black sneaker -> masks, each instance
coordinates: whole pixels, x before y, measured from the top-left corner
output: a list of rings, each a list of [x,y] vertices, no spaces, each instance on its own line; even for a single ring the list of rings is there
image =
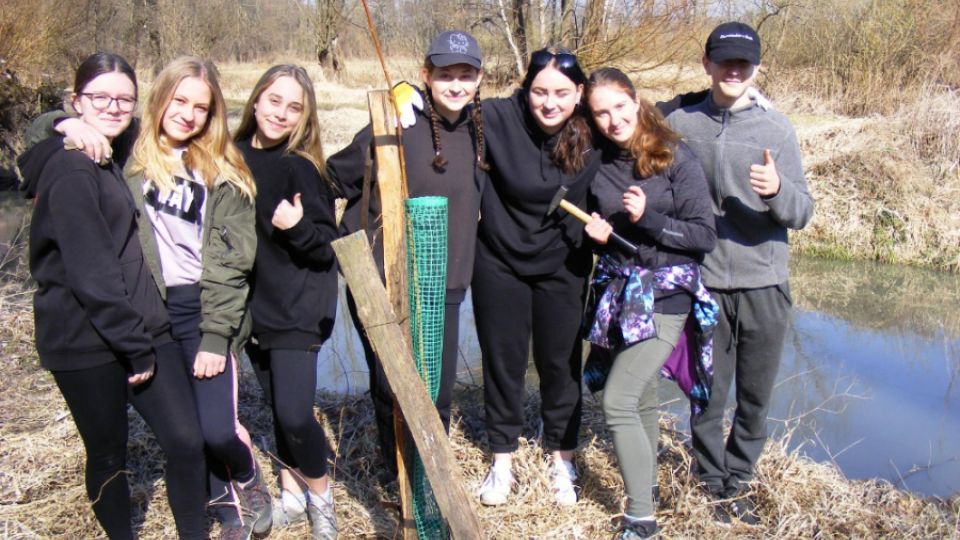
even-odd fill
[[[746,525],[755,526],[759,524],[759,518],[756,513],[755,505],[752,499],[748,496],[746,490],[732,496],[733,498],[729,504],[730,514],[734,516]]]
[[[661,502],[660,493],[660,489],[658,485],[654,485],[651,489],[651,495],[653,507],[655,510],[659,508]]]
[[[727,506],[727,500],[722,487],[718,487],[703,485],[702,487],[708,496],[712,519],[715,524],[722,526],[729,526],[731,522],[731,516]]]
[[[624,520],[621,528],[614,536],[614,540],[628,540],[651,539],[660,539],[659,528],[655,520]]]
[[[242,510],[251,517],[245,517],[244,521],[252,519],[253,523],[252,532],[258,536],[266,534],[272,526],[272,498],[263,480],[258,463],[255,468],[255,477],[244,484],[240,482],[234,482],[236,491]]]

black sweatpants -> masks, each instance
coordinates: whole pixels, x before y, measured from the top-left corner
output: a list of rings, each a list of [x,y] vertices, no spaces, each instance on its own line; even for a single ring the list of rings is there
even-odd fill
[[[370,343],[362,329],[353,297],[348,292],[347,299],[349,312],[360,337],[369,371],[369,386],[375,414],[381,456],[389,474],[393,477],[397,476],[396,447],[393,417],[393,396],[382,367],[375,354]],[[449,433],[450,413],[453,391],[456,381],[459,350],[459,313],[461,301],[445,303],[443,346],[440,384],[435,405],[445,430]]]
[[[112,540],[132,539],[130,494],[125,472],[128,435],[127,403],[132,404],[150,427],[166,457],[165,477],[168,497],[179,537],[183,539],[206,538],[205,491],[205,474],[203,442],[187,374],[179,361],[173,343],[157,347],[157,362],[154,376],[143,384],[132,387],[127,382],[127,373],[119,361],[92,368],[73,371],[54,371],[53,376],[65,399],[83,441],[86,452],[85,485],[98,521]]]
[[[770,405],[774,382],[779,369],[784,339],[792,317],[792,305],[788,285],[784,284],[756,289],[734,290],[709,290],[720,307],[720,317],[714,334],[713,383],[710,403],[700,416],[691,419],[693,451],[701,484],[711,493],[721,493],[725,490],[739,490],[752,479],[755,465],[763,449],[767,436],[766,420]],[[735,382],[736,408],[729,437],[723,438],[723,418],[731,384]]]
[[[315,351],[289,349],[274,349],[264,350],[251,343],[247,345],[246,350],[255,374],[273,411],[274,429],[278,456],[285,467],[299,469],[307,478],[318,479],[327,474],[328,443],[324,432],[314,413],[314,406],[317,384],[317,355]]]
[[[212,507],[221,522],[240,518],[238,502],[231,486],[231,480],[246,482],[255,476],[255,459],[252,450],[240,437],[237,403],[238,382],[236,359],[229,353],[224,371],[215,377],[200,379],[193,376],[193,365],[202,340],[199,327],[201,320],[200,286],[194,285],[167,287],[166,304],[179,357],[188,372],[202,432],[207,448],[208,483]]]
[[[479,343],[482,355],[486,420],[489,439],[493,453],[506,453],[516,450],[524,419],[523,410],[525,379],[532,334],[534,363],[540,378],[541,411],[544,450],[573,450],[577,447],[582,405],[581,387],[582,349],[580,330],[586,283],[590,268],[590,252],[572,252],[564,266],[549,275],[519,276],[482,242],[478,242],[472,285],[472,296]]]

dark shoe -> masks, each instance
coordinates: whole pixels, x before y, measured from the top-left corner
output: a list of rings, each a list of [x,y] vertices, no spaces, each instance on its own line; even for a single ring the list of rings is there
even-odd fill
[[[731,522],[731,517],[727,505],[727,499],[722,486],[719,487],[707,485],[701,485],[702,489],[706,492],[708,496],[712,518],[714,523],[721,526],[729,526]]]
[[[746,490],[737,494],[732,494],[733,500],[729,503],[730,513],[746,525],[755,526],[759,524],[759,518],[756,513],[755,505],[752,499],[748,496]]]
[[[651,493],[652,505],[655,510],[659,508],[661,500],[660,495],[660,490],[658,485],[654,485],[651,489]]]
[[[250,540],[253,530],[253,520],[248,519],[244,520],[233,520],[221,523],[219,536],[219,540]]]
[[[655,520],[624,520],[622,527],[614,536],[614,540],[628,540],[651,539],[660,539],[659,530]]]
[[[259,465],[256,465],[254,478],[245,484],[235,481],[235,488],[242,508],[244,512],[244,522],[253,521],[252,532],[257,535],[264,535],[269,531],[272,525],[272,501],[268,490],[263,481]]]

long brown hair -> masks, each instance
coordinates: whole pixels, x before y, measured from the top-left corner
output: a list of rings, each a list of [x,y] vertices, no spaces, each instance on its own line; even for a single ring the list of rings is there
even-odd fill
[[[227,182],[252,202],[255,196],[256,190],[252,176],[239,151],[230,138],[227,123],[226,106],[214,67],[199,58],[184,56],[174,60],[158,74],[146,103],[141,124],[141,131],[133,149],[131,169],[134,173],[140,172],[163,193],[169,193],[174,185],[173,177],[186,166],[190,170],[199,172],[208,189],[212,189],[218,182]],[[190,77],[197,78],[205,82],[211,91],[211,104],[206,123],[202,130],[188,141],[183,161],[176,159],[173,150],[162,133],[162,119],[181,81]]]
[[[674,159],[674,149],[680,138],[668,125],[659,110],[644,98],[638,97],[634,85],[624,73],[614,67],[597,68],[590,76],[585,91],[587,101],[595,89],[606,86],[612,86],[629,96],[638,103],[637,124],[633,134],[627,144],[626,149],[635,160],[635,171],[642,177],[647,177],[661,172],[667,169]]]
[[[293,78],[302,88],[304,96],[304,110],[297,124],[289,135],[285,152],[298,155],[308,160],[317,170],[325,180],[330,181],[326,173],[324,152],[322,148],[321,133],[318,117],[315,91],[311,79],[304,68],[291,64],[281,64],[270,67],[260,78],[253,89],[243,109],[241,122],[233,139],[237,141],[252,137],[258,128],[254,112],[255,105],[264,91],[278,79],[285,76]]]
[[[552,151],[551,160],[566,173],[578,172],[586,166],[588,152],[592,149],[592,135],[589,123],[584,111],[586,110],[585,94],[559,132],[557,142]],[[545,68],[552,67],[568,78],[576,85],[585,85],[587,81],[575,55],[565,48],[557,46],[551,46],[534,52],[531,56],[522,86],[525,96],[529,96],[529,91],[536,76]]]

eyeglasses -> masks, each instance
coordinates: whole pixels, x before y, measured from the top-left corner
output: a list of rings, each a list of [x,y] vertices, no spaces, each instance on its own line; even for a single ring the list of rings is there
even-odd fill
[[[531,64],[539,68],[547,66],[553,60],[555,60],[557,68],[561,69],[569,69],[577,66],[577,59],[574,54],[561,52],[559,53],[552,53],[547,50],[543,49],[533,53],[531,57]]]
[[[115,101],[120,112],[131,112],[135,109],[136,103],[136,99],[128,96],[114,97],[101,93],[81,93],[80,95],[90,99],[92,106],[99,111],[104,111],[110,108]]]

